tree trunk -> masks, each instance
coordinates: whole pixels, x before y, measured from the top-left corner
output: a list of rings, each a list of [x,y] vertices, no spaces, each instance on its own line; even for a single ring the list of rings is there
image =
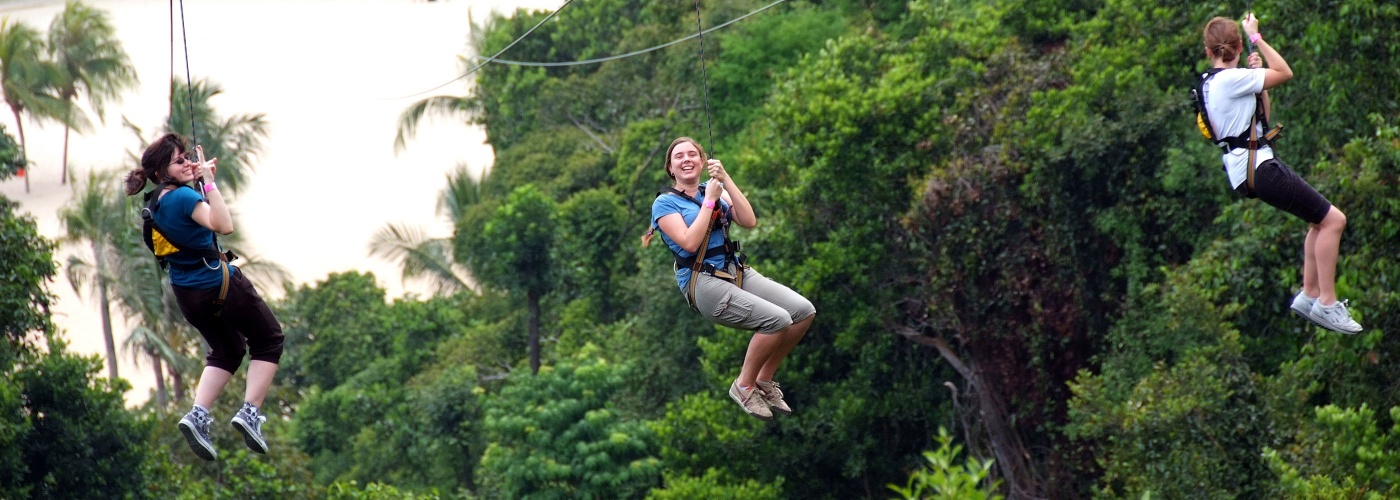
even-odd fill
[[[66,185],[67,173],[69,144],[70,126],[65,123],[64,142],[62,157],[62,166],[61,173],[62,171],[61,184]]]
[[[20,139],[20,145],[21,157],[24,162],[25,177],[25,192],[30,193],[30,182],[29,180],[32,175],[32,170],[27,160],[27,146],[20,110],[12,107],[12,111],[15,117],[18,132]]]
[[[997,469],[1004,479],[1012,499],[1034,498],[1044,498],[1040,483],[1036,479],[1029,452],[1014,426],[1008,420],[1008,410],[1001,394],[985,378],[975,364],[975,358],[965,361],[942,335],[925,335],[920,332],[902,331],[903,336],[920,344],[935,348],[942,358],[963,377],[967,384],[967,391],[976,396],[976,407],[971,412],[982,425],[987,435]]]
[[[528,338],[530,353],[530,362],[532,374],[537,374],[540,366],[540,350],[539,337],[540,315],[539,296],[535,292],[531,291],[527,293],[527,300],[529,309],[528,330]]]
[[[185,400],[185,393],[183,379],[178,369],[171,365],[170,374],[173,391],[174,401],[179,402]]]
[[[118,380],[118,362],[111,321],[110,304],[106,282],[105,265],[100,246],[94,241],[92,245],[99,296],[99,302],[110,381]]]
[[[155,375],[157,404],[159,408],[163,409],[167,407],[168,403],[168,399],[167,390],[165,384],[162,359],[157,355],[151,354],[153,369]]]

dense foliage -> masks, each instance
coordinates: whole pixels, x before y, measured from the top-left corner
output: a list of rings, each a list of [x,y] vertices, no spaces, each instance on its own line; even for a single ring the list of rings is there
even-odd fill
[[[1400,346],[1390,335],[1400,239],[1400,123],[1395,122],[1400,45],[1391,35],[1400,7],[1363,0],[1334,1],[1326,15],[1296,0],[1257,5],[1267,39],[1289,60],[1297,77],[1271,93],[1276,119],[1288,128],[1278,154],[1349,216],[1336,287],[1367,330],[1351,337],[1320,330],[1291,315],[1286,304],[1297,289],[1304,225],[1283,212],[1230,193],[1213,147],[1197,136],[1185,91],[1204,64],[1199,30],[1214,15],[1240,17],[1239,7],[1191,2],[895,0],[790,1],[705,37],[704,68],[695,41],[600,64],[559,67],[487,65],[464,95],[432,97],[404,112],[402,144],[411,149],[413,124],[427,113],[450,113],[484,127],[497,158],[488,175],[476,181],[454,178],[442,195],[457,232],[449,240],[399,241],[408,275],[458,268],[470,279],[437,295],[388,300],[372,275],[348,272],[291,288],[275,305],[289,345],[273,395],[280,417],[267,424],[276,454],[197,464],[168,426],[187,400],[114,417],[119,427],[87,430],[121,454],[140,444],[143,476],[121,483],[136,496],[278,495],[322,498],[846,498],[950,496],[976,498],[1188,497],[1383,498],[1399,494]],[[654,193],[668,183],[659,156],[672,137],[693,136],[721,160],[758,208],[760,227],[738,233],[756,268],[810,297],[820,314],[778,376],[796,413],[767,423],[746,417],[725,394],[748,344],[748,333],[711,325],[688,311],[674,284],[668,251],[638,246]],[[693,1],[596,0],[571,4],[502,57],[517,61],[570,61],[625,53],[691,35],[697,28]],[[5,279],[8,373],[60,362],[70,396],[116,404],[90,361],[67,361],[57,341],[42,356],[25,334],[48,329],[43,290]],[[4,387],[0,488],[30,488],[38,467],[18,444],[41,432],[20,395],[35,379],[15,376]],[[495,54],[549,14],[519,11],[483,25],[475,53]],[[754,0],[705,3],[699,22],[708,28],[769,4]],[[4,258],[6,275],[49,276],[43,244],[23,243],[41,253]],[[88,409],[56,408],[86,429]],[[233,436],[219,436],[220,450],[241,450]],[[56,450],[76,437],[49,435]]]

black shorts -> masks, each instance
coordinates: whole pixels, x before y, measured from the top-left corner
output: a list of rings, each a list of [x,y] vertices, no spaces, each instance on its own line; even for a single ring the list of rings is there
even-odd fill
[[[1255,172],[1255,189],[1254,196],[1249,196],[1247,185],[1243,183],[1235,189],[1237,193],[1250,197],[1256,197],[1268,204],[1285,211],[1311,224],[1319,224],[1330,210],[1331,203],[1282,162],[1275,159],[1269,159],[1259,165]]]

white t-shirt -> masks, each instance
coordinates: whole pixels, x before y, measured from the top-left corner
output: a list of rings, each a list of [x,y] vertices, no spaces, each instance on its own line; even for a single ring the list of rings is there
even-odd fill
[[[1265,69],[1232,68],[1220,71],[1208,79],[1203,86],[1204,102],[1216,137],[1223,138],[1246,133],[1256,108],[1255,95],[1263,91]],[[1232,187],[1237,187],[1247,180],[1245,167],[1248,162],[1248,151],[1244,148],[1237,148],[1221,156]],[[1257,151],[1254,168],[1265,161],[1273,158],[1272,148],[1265,146]],[[1259,136],[1264,135],[1263,124],[1257,124],[1256,129]]]

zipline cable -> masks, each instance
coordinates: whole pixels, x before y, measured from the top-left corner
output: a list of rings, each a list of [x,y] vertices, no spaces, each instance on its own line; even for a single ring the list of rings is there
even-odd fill
[[[532,67],[562,67],[594,64],[627,58],[651,52],[693,39],[721,29],[764,11],[787,0],[778,0],[763,7],[721,24],[691,35],[658,45],[623,54],[592,59],[575,61],[547,62],[520,61],[501,59],[496,59],[490,62],[499,64]]]
[[[769,4],[724,23],[684,37],[654,46],[618,55],[585,60],[553,62],[519,61],[498,58],[504,50],[488,58],[462,75],[431,89],[401,97],[385,99],[387,100],[408,98],[439,89],[470,75],[489,63],[517,66],[534,67],[563,67],[595,64],[632,57],[655,51],[693,39],[724,28],[785,2],[787,0],[777,0]]]
[[[434,91],[467,77],[485,65],[494,61],[499,56],[527,37],[546,22],[551,19],[566,7],[574,0],[566,0],[564,4],[552,12],[529,30],[502,49],[495,54],[487,58],[479,64],[464,73],[458,77],[432,88],[426,90],[392,99],[402,99],[412,97]]]
[[[704,95],[705,109],[707,121],[707,128],[709,136],[709,144],[707,148],[709,152],[709,157],[714,158],[712,119],[710,113],[709,92],[707,78],[707,73],[704,56],[703,27],[701,20],[700,0],[696,0],[697,33],[699,35],[699,60],[702,71],[702,83],[704,90]]]

